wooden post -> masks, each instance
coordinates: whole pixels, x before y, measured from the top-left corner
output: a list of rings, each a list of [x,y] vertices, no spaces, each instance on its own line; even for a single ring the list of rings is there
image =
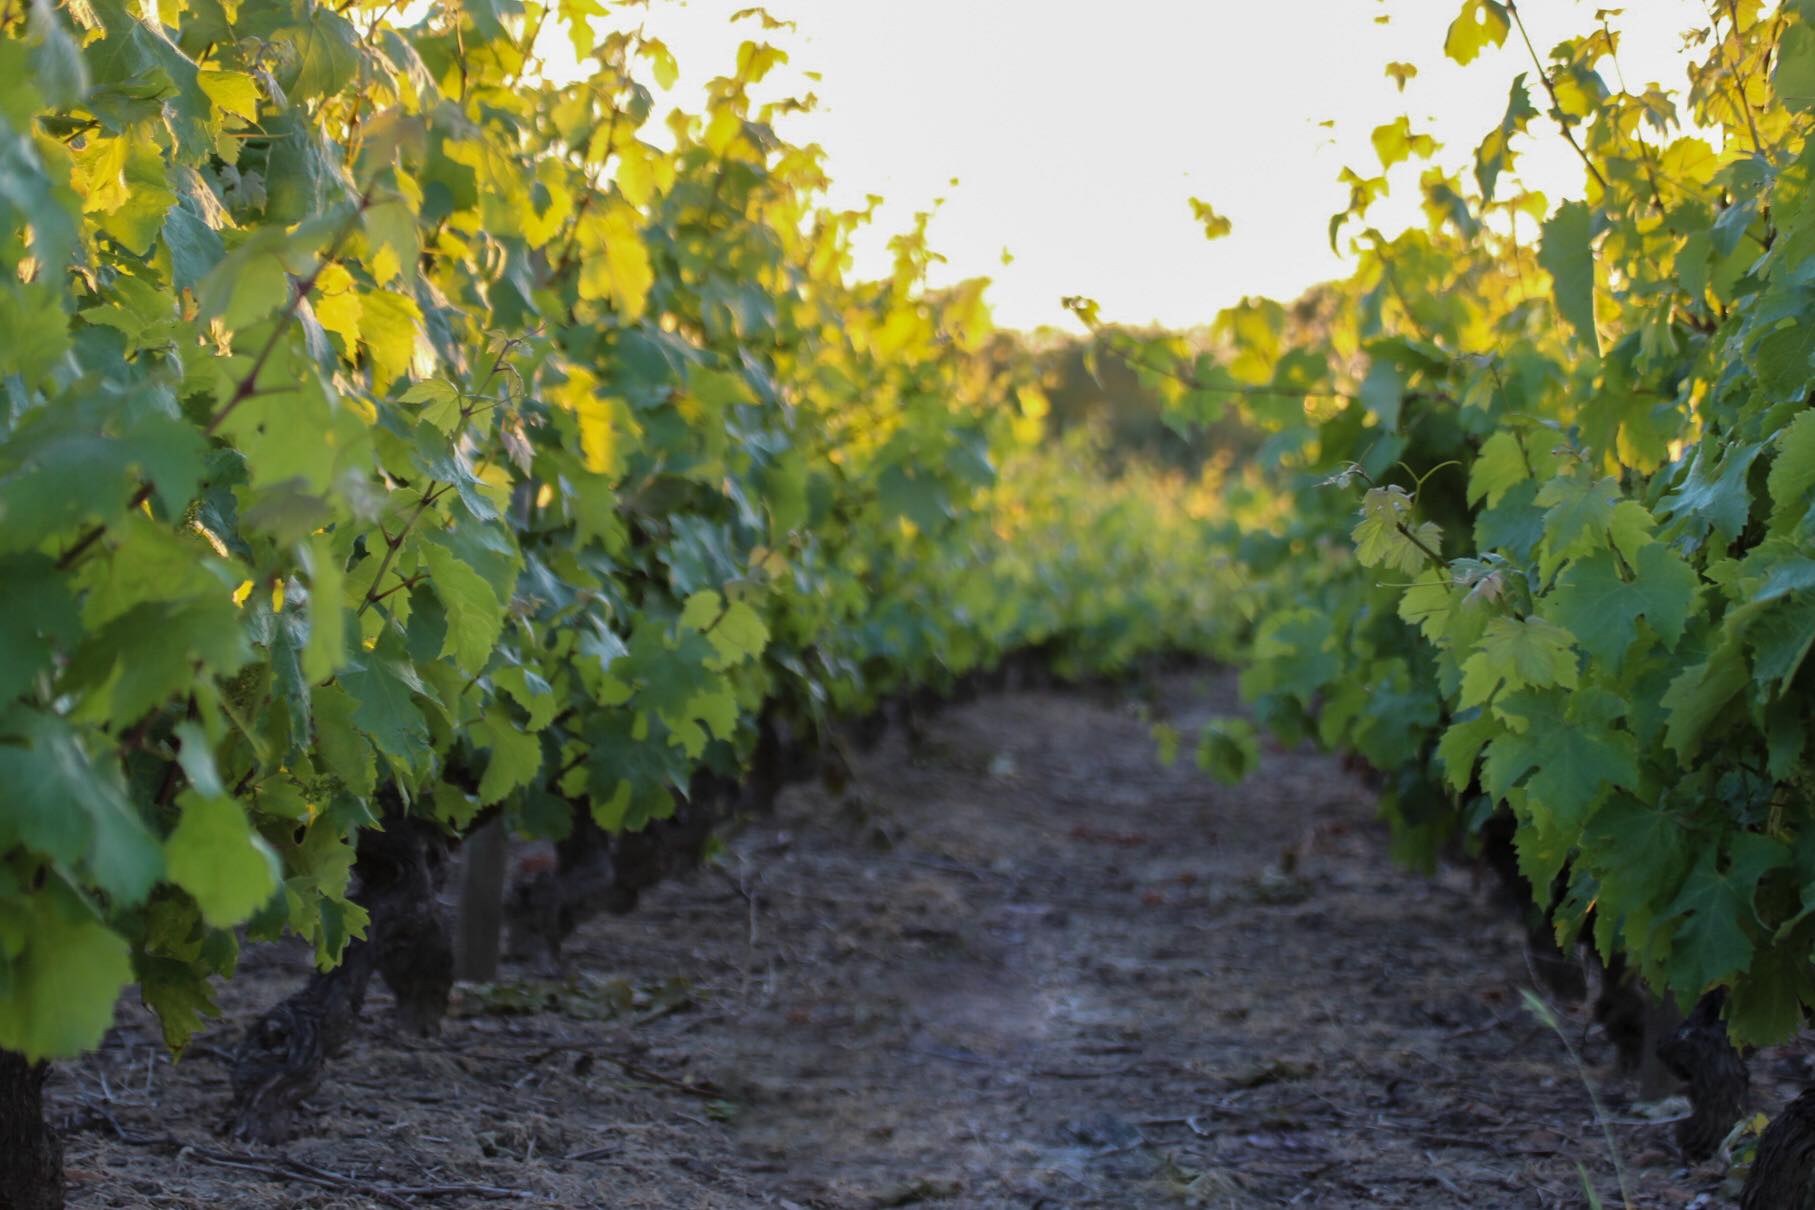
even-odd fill
[[[500,957],[502,908],[507,856],[505,831],[501,819],[494,818],[469,836],[462,846],[463,864],[456,932],[456,977],[463,980],[487,981],[496,977]]]

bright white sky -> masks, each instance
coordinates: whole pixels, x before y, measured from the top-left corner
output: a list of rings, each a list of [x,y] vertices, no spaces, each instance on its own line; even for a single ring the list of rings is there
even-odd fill
[[[791,53],[790,72],[818,71],[818,83],[786,76],[782,86],[817,92],[821,110],[783,128],[790,139],[825,147],[837,206],[856,205],[872,192],[888,198],[877,228],[859,248],[859,274],[886,272],[885,238],[938,198],[946,199],[931,227],[932,245],[948,258],[935,282],[988,275],[996,320],[1006,327],[1074,326],[1058,301],[1066,294],[1093,296],[1111,321],[1192,326],[1245,295],[1288,296],[1344,270],[1327,243],[1327,221],[1348,199],[1336,176],[1345,164],[1377,174],[1369,133],[1403,113],[1445,144],[1439,158],[1453,168],[1469,165],[1478,138],[1502,117],[1512,76],[1531,67],[1517,32],[1466,69],[1444,58],[1442,41],[1459,0],[960,0],[774,0],[769,11],[798,24],[798,32],[767,35]],[[704,80],[730,71],[738,42],[761,35],[757,21],[728,22],[729,14],[754,0],[655,0],[648,30],[670,43],[683,73],[667,102],[694,108]],[[1681,32],[1708,20],[1695,0],[1626,0],[1620,60],[1634,91],[1652,81],[1686,91]],[[1541,122],[1520,146],[1519,173],[1555,201],[1581,193],[1583,169],[1554,128]],[[1603,0],[1527,0],[1521,10],[1541,55],[1558,39],[1586,31]],[[1371,218],[1386,230],[1402,225],[1417,207],[1417,165],[1401,165]],[[1189,211],[1196,194],[1233,220],[1233,235],[1209,243]],[[1392,59],[1416,63],[1420,73],[1401,95],[1382,70]]]

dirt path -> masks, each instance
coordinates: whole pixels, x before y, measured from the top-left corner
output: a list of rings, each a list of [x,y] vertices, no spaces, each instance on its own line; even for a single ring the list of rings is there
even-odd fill
[[[74,1206],[340,1207],[382,1205],[373,1191],[399,1184],[440,1189],[387,1203],[447,1207],[512,1204],[458,1186],[522,1192],[532,1205],[681,1208],[796,1207],[1576,1207],[1584,1204],[1578,1160],[1617,1206],[1607,1146],[1569,1054],[1519,1003],[1529,979],[1514,924],[1463,869],[1416,879],[1391,865],[1366,792],[1327,758],[1274,752],[1250,785],[1222,790],[1187,767],[1159,768],[1140,705],[1127,693],[1029,692],[994,697],[943,713],[916,748],[897,735],[867,759],[842,800],[817,787],[789,792],[778,813],[730,844],[720,869],[653,893],[636,915],[589,924],[571,947],[565,980],[513,967],[496,987],[466,988],[442,1038],[424,1043],[373,1025],[315,1098],[306,1136],[275,1153],[234,1148],[209,1133],[225,1097],[227,1028],[175,1067],[158,1058],[147,1019],[128,1012],[106,1052],[55,1077],[55,1112],[67,1122]],[[1609,1072],[1607,1048],[1578,1016],[1565,1017],[1603,1094],[1636,1207],[1729,1206],[1716,1169],[1682,1171],[1662,1126],[1643,1120]],[[223,995],[233,1025],[294,984],[297,955],[267,947]],[[1157,707],[1184,722],[1235,706],[1226,676],[1180,674],[1159,684]],[[1783,1055],[1752,1061],[1767,1106],[1794,1090]],[[120,1133],[175,1134],[195,1149],[122,1144]]]

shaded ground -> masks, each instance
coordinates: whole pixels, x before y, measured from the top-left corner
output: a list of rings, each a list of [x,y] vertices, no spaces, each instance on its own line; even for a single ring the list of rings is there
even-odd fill
[[[1143,709],[1189,722],[1235,705],[1226,677],[1182,674],[1164,680],[1146,706],[1125,692],[1023,692],[946,711],[918,747],[891,736],[842,798],[803,788],[729,846],[719,869],[652,893],[634,917],[593,921],[571,945],[565,978],[515,964],[497,986],[460,988],[456,1016],[436,1041],[401,1038],[383,1024],[384,993],[367,1006],[370,1024],[315,1098],[301,1138],[278,1150],[245,1149],[216,1137],[235,1028],[296,984],[298,955],[266,946],[222,995],[228,1024],[176,1066],[160,1056],[148,1018],[128,1010],[105,1052],[54,1076],[51,1110],[66,1126],[75,1207],[499,1206],[514,1192],[533,1205],[684,1208],[1299,1206],[1329,1207],[1572,1207],[1584,1205],[1578,1161],[1617,1206],[1608,1146],[1565,1046],[1520,1006],[1529,977],[1514,924],[1465,869],[1421,880],[1392,867],[1366,791],[1325,758],[1273,752],[1257,779],[1233,791],[1156,763]],[[1730,1206],[1718,1165],[1685,1172],[1658,1125],[1610,1074],[1605,1042],[1565,1015],[1605,1105],[1636,1207]],[[1765,1109],[1795,1090],[1788,1051],[1752,1060]],[[120,1141],[171,1134],[190,1148]]]

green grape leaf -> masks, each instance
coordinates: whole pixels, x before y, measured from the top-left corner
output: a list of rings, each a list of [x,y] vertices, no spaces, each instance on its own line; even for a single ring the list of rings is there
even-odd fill
[[[1474,532],[1477,549],[1499,553],[1519,563],[1529,562],[1542,539],[1545,510],[1536,506],[1535,499],[1540,485],[1529,479],[1508,489],[1499,505],[1479,512],[1476,517]]]
[[[492,712],[470,728],[474,743],[490,750],[491,756],[481,780],[478,792],[480,805],[490,806],[532,782],[542,763],[541,743],[536,734],[521,732],[500,712]]]
[[[136,255],[143,256],[151,251],[163,227],[166,215],[177,202],[177,194],[168,188],[164,158],[154,144],[134,143],[128,152],[124,172],[125,197],[121,204],[104,215],[99,224],[102,230]]]
[[[178,745],[178,762],[189,785],[196,793],[210,797],[227,797],[227,792],[215,764],[214,756],[205,732],[197,723],[186,720],[174,726],[172,734]]]
[[[1515,814],[1521,821],[1514,838],[1514,847],[1520,872],[1533,887],[1549,887],[1553,884],[1574,851],[1575,836],[1563,828],[1551,813],[1541,811],[1534,814],[1524,810],[1524,790],[1515,789],[1512,793]]]
[[[211,925],[224,928],[243,922],[269,899],[278,886],[280,867],[277,856],[252,827],[244,811],[234,800],[185,791],[178,799],[182,817],[164,845],[169,879],[194,897],[204,919]]]
[[[459,389],[445,379],[431,378],[411,386],[400,398],[401,403],[422,405],[421,417],[447,436],[452,437],[463,421],[462,409],[464,401]]]
[[[1783,401],[1799,401],[1806,397],[1811,376],[1815,371],[1815,335],[1811,334],[1810,313],[1815,304],[1815,291],[1804,289],[1789,297],[1774,300],[1774,305],[1754,316],[1752,330],[1754,338],[1749,349],[1749,360],[1756,370],[1757,381],[1768,397]],[[1754,208],[1749,205],[1736,205],[1733,210],[1749,216]]]
[[[331,538],[324,534],[310,538],[304,554],[305,569],[309,574],[308,638],[302,654],[303,675],[312,682],[320,682],[340,668],[346,659],[346,633],[344,603],[344,565],[334,554]]]
[[[1441,529],[1433,522],[1415,523],[1412,519],[1413,501],[1402,487],[1391,485],[1371,489],[1365,494],[1360,512],[1361,518],[1352,531],[1357,557],[1363,565],[1413,574],[1429,565],[1433,554],[1441,552]]]
[[[348,791],[362,798],[371,796],[376,788],[376,761],[372,745],[357,728],[355,720],[359,705],[339,683],[315,687],[312,693],[312,700],[315,746],[327,770],[340,779]]]
[[[1636,500],[1623,499],[1615,505],[1607,527],[1614,547],[1629,563],[1636,563],[1641,548],[1654,541],[1655,521],[1646,507]]]
[[[180,290],[195,290],[227,254],[220,230],[229,220],[223,212],[218,199],[204,180],[192,168],[172,174],[177,186],[177,203],[166,212],[161,234],[164,247],[170,256],[173,284]]]
[[[1233,785],[1240,783],[1258,767],[1260,753],[1258,735],[1252,723],[1241,717],[1223,717],[1209,721],[1201,730],[1195,750],[1195,761],[1200,769],[1222,784]]]
[[[1661,543],[1652,543],[1639,549],[1633,579],[1624,580],[1611,552],[1603,552],[1575,561],[1566,569],[1546,606],[1546,616],[1573,634],[1576,641],[1590,657],[1616,667],[1637,636],[1637,619],[1643,616],[1658,633],[1667,648],[1673,649],[1682,636],[1699,585],[1695,570]]]
[[[0,783],[10,788],[5,810],[0,810],[0,852],[20,844],[63,864],[84,867],[93,883],[122,905],[141,904],[165,870],[160,846],[128,798],[116,768],[92,758],[84,749],[75,730],[53,715],[16,709],[0,716]]]
[[[1778,41],[1777,50],[1778,59],[1772,73],[1773,88],[1786,107],[1797,112],[1815,111],[1815,31],[1806,18],[1789,24]]]
[[[1447,569],[1427,568],[1403,591],[1397,611],[1401,620],[1418,627],[1427,640],[1442,646],[1448,633],[1453,616],[1458,604],[1458,594],[1451,574]]]
[[[1634,736],[1613,726],[1626,708],[1617,696],[1605,690],[1586,689],[1565,700],[1558,694],[1524,692],[1509,696],[1500,703],[1502,713],[1518,721],[1520,729],[1501,734],[1488,745],[1482,767],[1482,785],[1499,799],[1523,779],[1528,812],[1545,812],[1550,826],[1563,836],[1573,838],[1600,797],[1611,788],[1636,789],[1639,780]]]
[[[132,725],[160,703],[190,688],[199,667],[223,675],[235,673],[252,654],[232,603],[224,593],[213,599],[142,603],[111,620],[76,653],[66,673],[62,688],[87,698],[74,714],[83,720],[110,721],[120,726]]]
[[[910,467],[892,466],[882,472],[876,482],[883,509],[890,515],[905,517],[923,531],[936,531],[954,515],[945,486],[935,477]]]
[[[164,1043],[173,1053],[180,1054],[207,1018],[219,1016],[208,978],[188,963],[148,955],[136,964],[140,994],[143,1001],[158,1017]]]
[[[1484,200],[1492,201],[1500,174],[1512,166],[1515,156],[1510,143],[1514,136],[1526,131],[1531,120],[1540,115],[1531,102],[1526,83],[1526,73],[1521,73],[1513,79],[1506,110],[1499,126],[1484,138],[1475,153],[1475,176]]]
[[[317,965],[325,968],[339,959],[349,938],[363,935],[369,918],[364,909],[346,898],[357,849],[325,816],[308,825],[300,841],[286,845],[283,854],[287,875],[284,886],[288,927],[315,943]]]
[[[1515,619],[1497,616],[1489,621],[1474,653],[1464,663],[1458,707],[1464,709],[1484,704],[1502,687],[1509,693],[1526,688],[1575,687],[1578,681],[1577,658],[1569,631],[1540,618]]]
[[[384,653],[387,646],[381,642],[379,650],[365,653],[358,665],[344,668],[338,681],[357,704],[353,720],[371,739],[378,749],[406,768],[414,767],[422,757],[428,741],[427,723],[413,698],[422,685],[409,663]]]
[[[1758,442],[1724,444],[1716,441],[1703,441],[1698,445],[1686,479],[1663,501],[1662,508],[1672,517],[1687,515],[1695,518],[1727,540],[1737,536],[1745,528],[1752,502],[1747,482],[1751,465],[1763,447]]]
[[[1781,524],[1786,518],[1795,521],[1808,511],[1810,490],[1815,487],[1815,411],[1801,411],[1778,435],[1776,452],[1767,480],[1767,487],[1773,503],[1773,524]]]
[[[1717,651],[1709,659],[1686,668],[1671,683],[1661,702],[1667,713],[1666,744],[1683,757],[1693,756],[1710,726],[1725,713],[1727,705],[1750,682],[1750,674],[1736,646],[1730,643]]]
[[[1303,607],[1279,611],[1263,621],[1254,640],[1250,666],[1243,674],[1243,693],[1251,696],[1263,692],[1281,692],[1295,696],[1307,706],[1319,691],[1339,675],[1343,666],[1334,649],[1333,627],[1328,615]]]
[[[1483,500],[1489,509],[1497,506],[1510,488],[1532,477],[1519,436],[1509,431],[1499,430],[1490,435],[1484,442],[1469,472],[1468,500],[1471,504]]]
[[[548,726],[557,714],[560,703],[549,683],[537,673],[520,665],[510,665],[491,673],[492,682],[520,706],[529,716],[527,726],[532,731],[539,731]]]
[[[696,720],[706,726],[714,738],[727,741],[734,738],[740,713],[735,693],[729,682],[722,682],[717,688],[697,695],[689,702],[685,712],[688,720]]]
[[[691,595],[685,600],[679,621],[682,626],[692,630],[704,632],[720,617],[724,602],[717,592],[712,590],[702,590]]]
[[[289,43],[290,54],[283,61],[295,65],[294,74],[284,80],[284,90],[293,100],[304,101],[337,93],[355,79],[359,70],[361,38],[356,27],[336,11],[319,7],[309,10],[308,22],[284,26],[276,33],[277,40]]]
[[[716,652],[704,636],[693,630],[684,630],[671,647],[655,625],[644,624],[633,633],[629,646],[629,654],[611,665],[610,671],[613,677],[635,688],[637,705],[674,718],[686,717],[687,704],[698,694],[713,689],[719,679],[709,666],[715,661]]]
[[[48,0],[33,0],[29,7],[27,30],[35,44],[31,50],[31,80],[48,106],[55,108],[69,108],[78,104],[89,87],[88,73],[77,40],[72,35],[63,17]]]
[[[0,556],[0,583],[6,584],[6,607],[0,610],[0,701],[9,701],[25,691],[39,674],[51,667],[56,646],[73,642],[80,635],[75,607],[65,580],[54,568],[51,560],[43,555],[30,553]]]
[[[587,735],[586,783],[596,821],[609,830],[636,830],[651,820],[672,814],[675,793],[685,787],[685,758],[680,746],[669,744],[656,726],[644,726],[626,711],[616,711]]]
[[[104,925],[69,909],[72,919],[47,898],[36,900],[24,951],[12,966],[12,994],[0,997],[0,1048],[17,1051],[31,1060],[72,1058],[97,1046],[114,1020],[114,1005],[133,975],[128,942]]]
[[[1384,358],[1375,358],[1371,363],[1358,391],[1359,400],[1367,411],[1376,417],[1382,430],[1390,432],[1397,429],[1407,382],[1405,375],[1392,361]]]
[[[734,601],[706,634],[718,656],[716,666],[721,669],[760,657],[770,640],[767,626],[754,608],[745,601]]]
[[[1541,246],[1538,255],[1539,264],[1551,275],[1558,314],[1573,327],[1578,337],[1591,354],[1599,356],[1599,342],[1595,319],[1595,263],[1592,245],[1592,213],[1584,202],[1569,202],[1561,205],[1543,225]]]
[[[1787,599],[1779,598],[1751,617],[1745,627],[1745,643],[1753,653],[1752,680],[1762,684],[1777,682],[1780,691],[1789,685],[1815,643],[1815,597],[1800,593]]]
[[[1548,575],[1563,561],[1606,548],[1615,505],[1619,497],[1618,483],[1611,478],[1593,479],[1566,474],[1544,484],[1536,498],[1536,504],[1547,509],[1544,519],[1545,536],[1540,563],[1543,573]]]
[[[1583,832],[1584,861],[1593,866],[1607,910],[1617,916],[1633,910],[1656,907],[1671,899],[1693,855],[1690,837],[1673,813],[1623,794],[1616,794],[1594,814]]]
[[[1671,951],[1671,983],[1686,995],[1695,995],[1746,968],[1754,949],[1748,925],[1756,922],[1753,903],[1758,881],[1764,874],[1789,862],[1788,850],[1778,842],[1754,833],[1734,836],[1727,870],[1722,871],[1718,848],[1706,848],[1663,917],[1678,920]]]
[[[1798,556],[1765,563],[1769,573],[1750,598],[1752,602],[1758,604],[1770,603],[1785,597],[1815,589],[1815,560]],[[1760,552],[1755,550],[1753,560],[1748,560],[1748,571],[1754,561],[1758,561]]]
[[[231,251],[210,271],[197,288],[197,297],[203,316],[220,318],[231,330],[241,330],[284,306],[290,298],[287,258],[292,251],[282,229],[260,227],[249,238]]]
[[[1803,1024],[1806,1003],[1815,1002],[1815,981],[1808,962],[1809,944],[1806,935],[1785,944],[1766,944],[1755,952],[1743,975],[1730,989],[1726,1025],[1733,1043],[1743,1046],[1764,1046],[1793,1035]]]
[[[1437,756],[1444,769],[1444,779],[1457,794],[1465,791],[1473,776],[1475,763],[1484,745],[1504,732],[1504,726],[1490,714],[1482,713],[1472,718],[1454,722],[1445,730],[1438,743]]]
[[[423,543],[421,552],[430,574],[430,584],[446,611],[448,628],[441,655],[453,655],[459,668],[470,675],[478,673],[490,659],[502,633],[505,609],[485,577],[459,559],[450,549],[434,543]]]

